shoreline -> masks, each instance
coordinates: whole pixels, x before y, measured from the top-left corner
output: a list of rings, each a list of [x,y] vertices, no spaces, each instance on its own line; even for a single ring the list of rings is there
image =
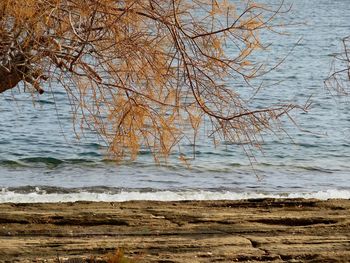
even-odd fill
[[[117,202],[140,201],[163,201],[167,202],[186,201],[215,201],[228,200],[235,201],[253,199],[314,199],[319,200],[342,199],[350,199],[350,190],[338,189],[328,189],[310,192],[292,192],[278,193],[248,192],[234,192],[227,190],[216,191],[211,189],[201,189],[169,190],[147,190],[140,188],[131,189],[115,188],[99,189],[95,192],[78,188],[74,190],[64,189],[55,189],[36,187],[30,187],[32,191],[28,191],[20,188],[16,189],[3,188],[0,192],[0,204],[5,203],[45,203],[78,202],[82,201],[93,202]]]
[[[0,203],[0,262],[59,262],[90,262],[82,260],[95,257],[96,262],[101,262],[105,255],[114,251],[118,248],[123,248],[128,257],[137,259],[136,262],[324,262],[347,262],[350,258],[350,199],[333,199],[325,201],[313,199],[273,199],[265,198],[234,201],[223,200],[219,201],[137,201],[115,202],[91,202],[83,201],[71,203]]]

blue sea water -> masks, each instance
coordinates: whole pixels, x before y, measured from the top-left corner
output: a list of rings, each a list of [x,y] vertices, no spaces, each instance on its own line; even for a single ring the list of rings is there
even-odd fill
[[[350,34],[350,2],[346,0],[298,0],[285,3],[293,5],[291,11],[283,16],[288,26],[283,29],[284,35],[268,34],[261,37],[272,43],[269,57],[273,62],[283,58],[290,52],[283,64],[262,79],[267,86],[257,96],[257,101],[262,104],[271,104],[281,101],[295,101],[302,104],[311,96],[312,106],[308,114],[297,111],[292,114],[298,126],[286,121],[284,128],[288,134],[267,135],[264,139],[262,152],[254,151],[257,161],[252,165],[239,144],[220,145],[214,148],[209,139],[202,138],[197,142],[196,159],[187,167],[174,159],[166,165],[158,165],[154,163],[151,155],[143,151],[136,161],[119,164],[106,159],[104,143],[95,134],[87,132],[79,140],[75,135],[72,125],[71,109],[65,93],[59,91],[49,92],[34,98],[28,93],[8,92],[0,95],[0,202],[37,202],[91,200],[119,201],[144,199],[159,200],[210,199],[235,199],[269,197],[350,198],[350,99],[332,96],[324,87],[324,81],[330,73],[333,54],[341,51],[341,39]],[[275,6],[280,1],[264,1]],[[191,155],[192,147],[187,153]]]

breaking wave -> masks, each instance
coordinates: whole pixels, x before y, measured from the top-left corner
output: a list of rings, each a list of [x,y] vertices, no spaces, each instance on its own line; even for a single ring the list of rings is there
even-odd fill
[[[330,189],[325,191],[309,192],[281,193],[272,193],[246,192],[238,193],[230,191],[198,190],[182,190],[176,191],[144,189],[120,189],[112,191],[102,191],[103,189],[78,189],[51,189],[53,188],[43,189],[35,186],[32,190],[16,189],[11,189],[3,188],[0,194],[0,203],[40,203],[63,202],[89,201],[98,202],[120,202],[141,200],[158,201],[174,201],[197,200],[239,200],[250,199],[273,198],[286,198],[291,199],[295,198],[316,199],[322,200],[333,199],[350,199],[350,190],[344,190]]]

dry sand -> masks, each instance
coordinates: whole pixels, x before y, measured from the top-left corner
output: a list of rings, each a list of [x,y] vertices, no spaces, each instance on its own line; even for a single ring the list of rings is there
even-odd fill
[[[112,203],[77,202],[73,203],[29,204],[0,204],[0,262],[85,262],[83,259],[94,255],[97,263],[107,253],[119,248],[124,248],[128,256],[137,258],[137,262],[350,262],[350,200],[335,200],[323,201],[294,199],[290,200],[276,199],[260,199],[262,200],[159,202],[144,201]]]

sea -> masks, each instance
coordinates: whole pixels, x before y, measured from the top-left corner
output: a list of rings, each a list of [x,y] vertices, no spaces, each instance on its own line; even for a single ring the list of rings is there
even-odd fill
[[[194,159],[187,165],[179,161],[176,155],[170,157],[167,163],[155,163],[151,154],[146,150],[141,152],[136,160],[118,163],[107,158],[105,142],[92,132],[86,131],[77,137],[72,124],[71,108],[65,93],[60,89],[37,96],[15,90],[0,94],[0,203],[9,202],[25,203],[30,202],[117,201],[142,200],[234,200],[254,198],[315,198],[319,199],[350,198],[350,97],[341,96],[325,88],[324,81],[330,74],[335,55],[342,50],[342,39],[350,34],[350,0],[296,0],[284,2],[292,7],[281,19],[286,25],[278,30],[281,34],[262,33],[263,40],[271,44],[269,56],[261,55],[261,59],[272,64],[284,60],[277,68],[260,79],[265,85],[256,96],[256,102],[268,105],[288,101],[303,104],[310,100],[312,104],[308,112],[295,111],[290,114],[294,121],[283,120],[283,132],[267,133],[261,142],[262,149],[253,150],[247,155],[242,144],[224,142],[214,146],[212,140],[203,135],[197,142]],[[251,95],[253,91],[249,89],[242,89],[242,97]],[[193,149],[184,145],[185,155],[193,155]],[[265,0],[268,5],[277,7],[280,1]]]

